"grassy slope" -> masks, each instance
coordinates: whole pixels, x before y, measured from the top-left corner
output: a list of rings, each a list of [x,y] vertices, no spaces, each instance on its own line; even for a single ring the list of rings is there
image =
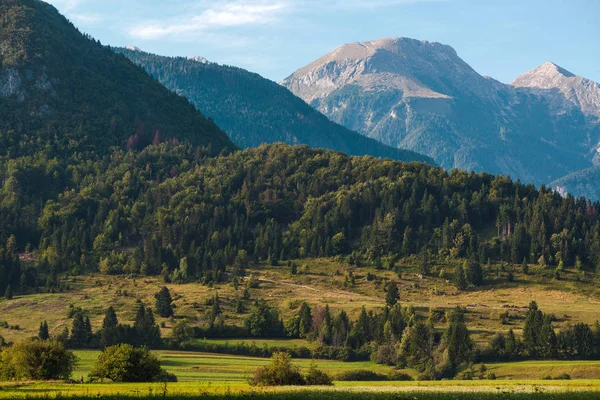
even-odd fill
[[[517,333],[522,328],[525,309],[506,308],[512,306],[524,307],[532,300],[536,300],[543,311],[555,313],[558,320],[555,325],[559,328],[566,323],[585,322],[591,324],[599,318],[600,290],[592,280],[577,283],[574,272],[565,272],[561,281],[536,275],[528,276],[516,273],[514,282],[508,283],[504,277],[488,273],[490,285],[459,293],[449,281],[449,274],[440,279],[438,270],[430,277],[420,278],[409,263],[405,263],[401,279],[392,271],[378,271],[370,266],[355,270],[356,286],[346,286],[344,282],[349,267],[328,259],[298,261],[300,271],[308,269],[308,273],[292,276],[286,267],[257,266],[250,270],[264,280],[258,289],[251,289],[251,299],[246,302],[247,310],[254,298],[262,298],[279,308],[284,319],[294,315],[301,299],[315,305],[329,304],[333,311],[343,309],[355,318],[363,305],[369,308],[382,308],[385,302],[383,288],[385,279],[393,279],[401,285],[401,303],[414,305],[419,313],[426,315],[430,307],[450,308],[459,305],[468,307],[468,324],[476,341],[483,344],[496,332],[505,332],[512,327]],[[133,278],[96,275],[67,278],[71,291],[57,294],[38,293],[15,297],[12,301],[0,300],[0,319],[19,326],[20,330],[0,328],[0,334],[10,341],[36,335],[40,322],[47,319],[53,333],[59,333],[65,326],[70,327],[71,322],[66,316],[67,306],[71,304],[88,310],[95,330],[100,327],[104,311],[109,304],[115,307],[121,322],[131,322],[134,317],[134,305],[137,298],[150,305],[154,304],[154,294],[163,283],[157,278]],[[177,285],[169,285],[175,301],[177,317],[186,316],[202,326],[207,301],[218,291],[228,323],[241,324],[245,315],[234,314],[235,299],[242,295],[241,289],[236,292],[231,284],[220,284],[210,287],[197,284]],[[162,334],[167,338],[175,321],[158,319],[166,324]],[[498,316],[507,311],[510,316],[509,325],[503,325]],[[365,279],[368,271],[382,279],[371,281]],[[435,268],[453,271],[453,265],[449,264]],[[293,341],[295,345],[307,344],[303,341]],[[289,344],[278,340],[276,345]]]

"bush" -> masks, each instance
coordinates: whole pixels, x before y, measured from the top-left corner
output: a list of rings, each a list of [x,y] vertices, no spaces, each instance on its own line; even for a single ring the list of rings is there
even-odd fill
[[[393,371],[389,373],[387,377],[389,381],[412,381],[413,379],[411,376],[405,373],[397,371]]]
[[[326,373],[316,368],[316,365],[312,364],[305,378],[307,385],[328,386],[333,385],[332,378]]]
[[[42,341],[35,339],[30,340],[15,344],[12,346],[4,348],[0,353],[0,380],[46,380],[69,379],[76,364],[77,358],[74,353],[66,349],[62,343],[52,340]]]
[[[249,378],[249,383],[254,386],[275,386],[298,385],[305,385],[307,380],[302,376],[298,367],[292,365],[290,355],[286,353],[274,353],[269,364],[263,367],[258,368],[254,373],[253,377]]]
[[[135,348],[127,343],[108,347],[103,351],[93,365],[90,375],[90,380],[95,381],[108,379],[114,382],[171,382],[176,381],[176,377],[168,373],[160,367],[160,362],[147,348]]]
[[[342,381],[387,381],[388,379],[387,375],[377,373],[369,370],[355,370],[353,371],[346,371],[341,373],[337,376],[337,380]]]
[[[566,373],[563,373],[554,378],[554,379],[559,380],[569,380],[571,379],[570,375]]]

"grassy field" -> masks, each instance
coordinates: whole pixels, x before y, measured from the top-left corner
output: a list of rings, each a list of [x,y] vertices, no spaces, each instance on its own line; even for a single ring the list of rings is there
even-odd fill
[[[157,351],[153,353],[158,354],[162,366],[170,372],[175,374],[180,382],[246,383],[248,377],[255,369],[268,363],[269,359],[261,358],[203,353],[172,351]],[[385,374],[392,371],[391,367],[384,366],[368,362],[354,362],[350,363],[328,360],[318,360],[298,359],[293,362],[303,369],[308,369],[313,361],[321,369],[334,376],[344,371],[360,369],[367,369]],[[72,376],[77,380],[81,376],[87,377],[93,362],[98,357],[99,351],[75,351],[80,361]]]
[[[168,398],[189,398],[196,397],[220,399],[264,398],[269,399],[339,399],[342,394],[353,399],[413,399],[446,398],[450,399],[477,398],[519,399],[523,398],[558,399],[583,399],[600,398],[600,380],[592,378],[599,376],[600,362],[528,362],[487,364],[488,370],[503,380],[492,381],[484,380],[462,381],[458,380],[427,382],[408,381],[394,382],[335,382],[334,387],[320,388],[251,388],[246,379],[256,368],[265,364],[268,360],[259,358],[188,352],[161,351],[157,353],[164,368],[178,377],[179,382],[166,384],[70,384],[58,382],[41,383],[37,382],[0,383],[0,399],[29,398],[36,395],[84,398],[95,398],[118,394],[124,397],[145,398],[156,395],[161,398],[165,392]],[[342,372],[354,369],[369,369],[386,375],[392,368],[367,362],[348,363],[326,360],[314,360],[317,367],[334,376]],[[73,375],[75,380],[88,374],[94,361],[98,355],[98,351],[77,351],[79,365]],[[569,373],[573,380],[541,380],[545,376],[557,376],[562,373]],[[293,362],[304,370],[310,367],[311,360],[298,359]],[[433,394],[456,397],[427,397]],[[404,370],[410,374],[415,377],[416,371]],[[475,393],[485,397],[469,397]],[[538,397],[521,397],[525,394]]]
[[[488,285],[459,293],[449,279],[449,272],[440,277],[440,271],[453,271],[452,263],[436,265],[431,276],[421,278],[409,261],[401,266],[400,278],[395,272],[366,267],[354,270],[356,284],[351,285],[346,282],[350,266],[328,259],[298,260],[299,275],[292,275],[287,267],[254,266],[248,272],[261,279],[260,288],[250,290],[251,299],[246,301],[246,310],[257,297],[279,308],[282,317],[286,319],[293,315],[303,299],[313,305],[328,304],[333,311],[344,309],[353,318],[357,316],[362,306],[369,308],[383,308],[385,303],[383,288],[386,281],[393,280],[400,284],[401,302],[405,305],[412,304],[423,316],[432,307],[447,309],[459,305],[468,308],[467,319],[474,341],[484,345],[495,332],[505,332],[512,327],[518,334],[523,325],[524,307],[532,300],[537,301],[541,309],[556,316],[555,327],[559,329],[567,323],[585,322],[591,324],[600,318],[600,288],[590,276],[579,282],[574,272],[563,272],[561,281],[554,280],[532,266],[536,275],[515,274],[515,281],[510,283],[503,277],[491,272],[487,274]],[[137,298],[149,305],[154,305],[154,295],[164,283],[158,278],[135,278],[120,276],[88,275],[67,278],[65,282],[70,291],[54,294],[40,293],[17,296],[12,301],[0,300],[0,319],[11,325],[19,325],[19,329],[0,328],[0,334],[9,341],[36,335],[40,322],[47,319],[52,333],[58,333],[73,323],[67,317],[68,304],[88,310],[94,330],[99,328],[107,305],[114,305],[121,322],[132,322]],[[241,289],[236,291],[232,284],[218,284],[209,287],[197,284],[169,285],[175,301],[177,318],[185,317],[200,326],[206,323],[204,316],[208,308],[207,303],[218,291],[227,324],[241,325],[245,315],[234,313],[236,299],[241,297]],[[162,335],[168,337],[176,320],[157,318],[163,324]],[[310,345],[304,341],[282,341],[272,345]],[[377,278],[372,280],[365,279],[368,272]],[[233,344],[240,339],[227,339]],[[505,313],[509,318],[500,318]]]
[[[261,358],[216,354],[175,351],[155,351],[164,367],[177,376],[180,382],[204,382],[245,384],[247,378],[257,367],[265,365],[269,360]],[[497,363],[486,364],[488,371],[495,373],[499,380],[541,380],[546,377],[555,377],[566,373],[574,380],[587,380],[591,382],[596,378],[600,387],[600,361],[527,361],[523,362]],[[390,373],[393,368],[369,362],[344,362],[328,360],[319,360],[297,359],[293,362],[303,369],[308,369],[313,362],[321,369],[334,377],[342,372],[352,370],[365,369],[384,374]],[[98,357],[99,351],[76,351],[80,363],[72,376],[77,380],[82,376],[87,377],[93,362]],[[407,369],[402,371],[416,378],[418,372]],[[469,381],[469,385],[482,384],[477,381]],[[552,381],[553,385],[558,381]]]
[[[0,388],[0,399],[63,398],[90,399],[162,398],[177,399],[264,399],[298,400],[319,399],[393,400],[468,399],[600,399],[600,388],[596,383],[585,381],[572,381],[567,384],[560,384],[535,381],[519,381],[496,384],[482,383],[430,382],[419,384],[407,382],[384,386],[379,383],[367,383],[339,385],[331,387],[297,388],[290,387],[270,388],[249,388],[243,385],[229,384],[225,386],[200,383],[148,384],[120,384],[72,385],[52,383],[25,383],[18,385],[5,385]]]
[[[259,288],[250,290],[251,299],[246,301],[247,310],[254,299],[260,298],[279,308],[284,320],[292,316],[303,299],[313,305],[328,304],[334,312],[343,309],[354,319],[363,307],[381,309],[384,305],[383,287],[388,280],[397,281],[401,288],[401,302],[405,305],[412,304],[420,315],[426,315],[431,307],[446,309],[459,305],[468,308],[467,321],[474,340],[483,346],[495,332],[505,332],[512,327],[518,334],[523,325],[524,306],[535,299],[543,310],[555,314],[557,328],[580,321],[591,323],[600,318],[600,289],[591,279],[578,283],[574,273],[565,272],[560,283],[549,277],[516,274],[514,283],[489,273],[488,286],[459,293],[439,270],[452,271],[453,265],[438,265],[432,277],[421,278],[409,263],[403,265],[401,274],[364,267],[354,271],[356,282],[353,286],[346,279],[350,267],[328,259],[299,261],[300,275],[291,275],[286,267],[254,266],[249,272],[261,279]],[[336,382],[334,387],[305,390],[296,388],[252,389],[245,380],[255,368],[269,361],[259,358],[187,352],[157,351],[164,367],[178,377],[179,383],[167,384],[167,397],[175,399],[198,397],[228,400],[252,398],[301,400],[322,399],[462,399],[585,399],[600,398],[600,362],[540,361],[486,364],[487,370],[496,374],[497,381],[383,382]],[[121,322],[132,322],[137,298],[149,305],[154,305],[154,294],[164,283],[157,278],[139,278],[90,275],[65,279],[70,290],[59,294],[36,293],[16,297],[12,301],[0,300],[0,319],[11,325],[19,325],[19,329],[0,328],[0,335],[12,341],[36,335],[41,320],[47,320],[54,334],[73,323],[67,316],[68,304],[88,310],[94,329],[99,328],[107,305],[114,305]],[[165,395],[165,386],[156,384],[78,384],[25,382],[21,383],[0,383],[0,398],[12,399],[36,396],[77,396],[83,399],[117,395],[141,398]],[[167,338],[178,318],[186,317],[199,327],[203,325],[208,300],[218,292],[228,324],[241,324],[245,315],[234,313],[235,302],[242,294],[230,284],[207,286],[197,284],[169,285],[175,304],[176,319],[156,318],[162,326],[162,335]],[[316,359],[316,366],[334,376],[350,369],[368,369],[387,374],[392,368],[367,362],[349,363]],[[241,342],[280,347],[315,346],[306,340],[210,339],[198,338],[197,342],[224,343]],[[77,351],[80,362],[72,377],[76,380],[88,374],[98,351]],[[573,380],[543,380],[567,373]],[[294,360],[303,370],[310,366],[311,360]],[[367,273],[373,274],[377,279],[366,280]],[[406,370],[413,378],[417,371]],[[502,322],[501,314],[509,315]]]

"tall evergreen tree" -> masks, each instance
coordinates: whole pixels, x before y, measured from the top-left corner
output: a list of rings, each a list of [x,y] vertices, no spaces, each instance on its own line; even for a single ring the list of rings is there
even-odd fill
[[[155,294],[156,304],[156,309],[159,316],[166,318],[173,316],[173,312],[172,305],[173,301],[169,289],[163,286],[160,291]]]
[[[311,331],[312,325],[312,314],[310,306],[306,302],[302,302],[298,315],[300,320],[299,321],[299,333],[301,337],[306,338]]]
[[[104,317],[102,326],[101,335],[101,343],[104,348],[114,345],[118,344],[120,341],[118,318],[114,309],[111,305],[107,310]]]
[[[90,343],[92,336],[92,330],[90,322],[89,317],[85,316],[83,312],[78,312],[74,315],[71,332],[69,339],[70,345],[75,348],[86,348]]]
[[[465,274],[465,271],[463,265],[459,264],[457,264],[454,274],[454,281],[456,288],[460,290],[464,290],[467,288],[468,284]]]
[[[396,283],[392,282],[391,282],[387,285],[386,292],[386,303],[388,307],[392,307],[399,301],[400,297],[398,287]]]
[[[6,288],[5,292],[4,293],[4,298],[7,300],[12,300],[13,298],[13,294],[12,289],[10,283]]]
[[[48,321],[43,321],[40,325],[38,333],[38,338],[41,340],[48,340],[50,337],[49,332],[49,328],[47,322]]]

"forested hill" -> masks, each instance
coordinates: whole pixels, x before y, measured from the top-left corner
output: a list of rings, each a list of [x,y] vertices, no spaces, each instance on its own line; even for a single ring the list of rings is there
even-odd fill
[[[284,142],[290,144],[305,144],[312,147],[330,149],[344,152],[351,155],[368,155],[406,161],[423,161],[434,165],[433,159],[414,152],[391,147],[352,131],[331,121],[286,89],[275,83],[258,75],[239,68],[199,62],[192,59],[163,57],[135,50],[115,48],[116,52],[121,53],[144,68],[168,88],[186,97],[206,115],[214,119],[219,126],[227,132],[235,143],[244,148],[257,146],[266,143]]]
[[[418,163],[409,164],[311,149],[305,146],[272,145],[235,152],[228,156],[202,158],[196,162],[180,163],[192,149],[163,143],[138,152],[113,154],[111,162],[74,167],[71,174],[88,177],[56,200],[48,202],[34,229],[42,238],[31,246],[39,249],[39,264],[46,270],[100,270],[105,273],[171,273],[185,264],[187,279],[207,281],[225,279],[224,272],[236,273],[236,258],[269,260],[273,265],[291,258],[346,255],[351,264],[372,263],[387,265],[397,259],[417,254],[429,260],[437,258],[473,259],[482,263],[492,260],[520,264],[523,260],[556,269],[576,265],[581,269],[594,269],[600,259],[599,205],[570,197],[564,198],[548,190],[512,182],[505,177],[454,171],[449,173],[440,168]]]
[[[199,146],[210,147],[214,154],[235,147],[224,133],[185,99],[169,91],[128,60],[81,33],[51,5],[38,0],[0,0],[0,116],[0,155],[13,157],[38,153],[66,155],[80,152],[107,154],[111,145],[139,149],[148,144],[175,138]]]

